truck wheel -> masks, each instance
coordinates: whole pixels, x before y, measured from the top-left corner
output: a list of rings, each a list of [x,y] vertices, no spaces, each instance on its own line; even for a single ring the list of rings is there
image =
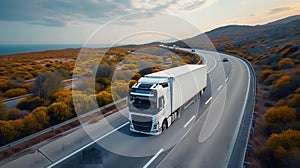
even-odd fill
[[[179,108],[177,111],[177,119],[180,119],[181,115],[181,110]]]
[[[168,128],[167,123],[166,119],[165,121],[164,119],[162,126],[162,132],[163,132]]]

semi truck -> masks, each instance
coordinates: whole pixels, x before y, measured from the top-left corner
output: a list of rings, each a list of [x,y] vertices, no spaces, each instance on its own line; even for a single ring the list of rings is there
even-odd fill
[[[176,119],[180,118],[181,113],[184,108],[198,99],[204,92],[207,86],[207,65],[197,65],[187,64],[182,66],[177,67],[149,74],[142,77],[131,87],[128,97],[128,101],[130,129],[131,131],[151,135],[159,135],[169,127]]]

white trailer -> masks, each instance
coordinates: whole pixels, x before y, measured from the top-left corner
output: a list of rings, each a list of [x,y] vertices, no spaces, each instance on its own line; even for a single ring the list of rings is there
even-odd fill
[[[128,97],[129,117],[131,131],[136,132],[153,135],[158,135],[165,130],[179,117],[183,107],[190,100],[192,100],[202,94],[207,86],[207,69],[206,65],[191,65],[189,64],[146,75],[146,76],[139,79],[137,83],[132,86]]]

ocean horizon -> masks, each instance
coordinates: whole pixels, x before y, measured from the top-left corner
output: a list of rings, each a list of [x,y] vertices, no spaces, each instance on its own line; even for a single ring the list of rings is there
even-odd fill
[[[58,50],[72,48],[79,48],[83,47],[83,44],[0,44],[0,57],[1,55],[14,54],[32,52],[37,52],[49,50]],[[95,48],[102,48],[109,47],[112,45],[110,44],[90,44],[84,47]]]

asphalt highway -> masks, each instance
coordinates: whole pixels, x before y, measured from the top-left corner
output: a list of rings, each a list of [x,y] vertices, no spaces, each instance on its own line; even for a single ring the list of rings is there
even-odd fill
[[[106,119],[91,123],[86,124],[70,133],[46,143],[34,147],[22,154],[9,159],[6,163],[2,163],[2,167],[102,167],[144,167],[173,167],[213,167],[215,168],[228,166],[238,134],[249,93],[252,88],[250,86],[251,77],[248,66],[240,59],[214,52],[198,50],[195,51],[204,58],[208,68],[208,86],[204,94],[198,99],[187,102],[183,111],[180,119],[175,121],[165,132],[158,136],[150,136],[129,132],[128,116],[128,112],[127,108],[107,117]],[[229,62],[221,62],[224,56],[228,58]]]

